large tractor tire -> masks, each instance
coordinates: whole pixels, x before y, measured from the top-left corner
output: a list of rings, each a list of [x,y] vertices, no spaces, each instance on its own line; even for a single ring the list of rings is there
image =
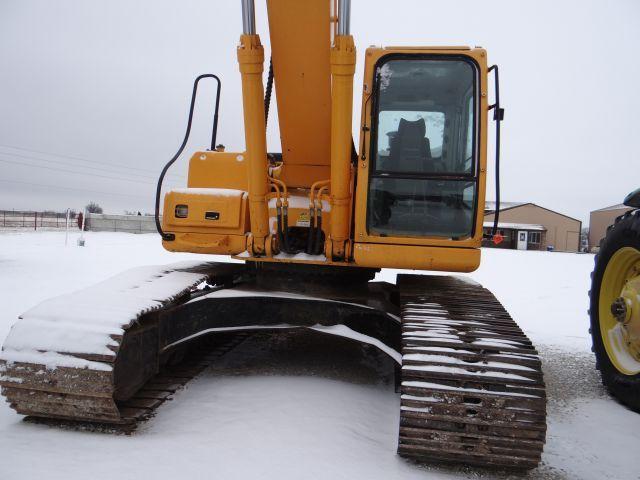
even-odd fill
[[[633,410],[640,412],[640,210],[628,212],[616,220],[615,224],[608,229],[606,237],[602,241],[595,261],[590,294],[590,329],[597,366],[601,373],[603,383],[614,397]]]

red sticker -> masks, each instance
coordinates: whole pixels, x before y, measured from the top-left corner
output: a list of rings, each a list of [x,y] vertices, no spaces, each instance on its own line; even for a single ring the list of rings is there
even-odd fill
[[[499,245],[504,239],[504,238],[501,234],[497,233],[497,234],[493,236],[493,242],[495,245]]]

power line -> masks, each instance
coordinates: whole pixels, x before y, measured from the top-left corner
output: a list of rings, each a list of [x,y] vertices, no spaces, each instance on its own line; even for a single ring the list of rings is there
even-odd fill
[[[23,151],[40,154],[47,155],[79,161],[101,165],[105,165],[105,163],[93,160],[90,160],[75,156],[58,154],[39,150],[27,149],[27,148],[4,144],[0,144],[0,147],[10,148]],[[108,164],[117,168],[123,168],[129,170],[135,170],[148,173],[157,173],[149,169],[143,169],[120,163],[106,162]],[[171,174],[175,175],[182,176],[177,174]]]
[[[105,165],[105,163],[87,159],[75,156],[68,155],[64,155],[48,152],[10,145],[4,144],[0,144],[0,147],[4,147],[28,152],[42,154],[47,155],[74,160],[102,165]],[[120,163],[108,162],[108,164],[113,166],[117,168],[119,167],[124,168],[128,170],[135,170],[148,173],[157,173],[149,169],[143,169]],[[182,175],[172,174],[173,175],[184,177]]]
[[[150,198],[142,195],[127,194],[101,191],[69,187],[64,187],[55,185],[34,183],[15,180],[4,180],[0,179],[0,182],[5,183],[21,184],[24,185],[33,186],[56,189],[61,190],[66,190],[84,192],[107,195],[116,196],[122,196],[138,198]]]
[[[97,167],[80,165],[66,162],[48,159],[43,159],[21,154],[13,153],[7,153],[0,151],[0,155],[3,155],[11,157],[17,157],[35,161],[60,164],[62,165],[85,169],[101,171],[118,175],[125,175],[149,179],[155,179],[158,177],[153,177],[148,175],[144,175],[133,173],[126,172],[121,172]]]
[[[122,178],[84,172],[79,172],[71,170],[40,165],[26,164],[22,162],[0,159],[0,162],[32,167],[60,172],[68,173],[78,175],[103,178],[120,181],[124,181],[136,183],[144,183],[153,185],[157,182],[139,180],[127,178]]]

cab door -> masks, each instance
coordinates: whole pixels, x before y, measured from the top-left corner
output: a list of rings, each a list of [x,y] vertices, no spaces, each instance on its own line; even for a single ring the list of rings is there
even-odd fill
[[[438,49],[368,49],[366,56],[362,130],[358,163],[355,217],[355,243],[368,244],[479,247],[481,243],[485,188],[486,156],[486,55],[483,49],[447,48]]]

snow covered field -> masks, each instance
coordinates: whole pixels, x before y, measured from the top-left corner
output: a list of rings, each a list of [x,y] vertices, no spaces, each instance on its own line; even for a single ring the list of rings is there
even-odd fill
[[[273,340],[267,347],[252,340],[194,381],[160,409],[158,415],[130,437],[62,430],[23,422],[6,403],[0,403],[0,479],[137,479],[145,475],[155,479],[245,478],[312,479],[372,479],[507,478],[506,474],[467,469],[419,466],[395,456],[399,403],[391,383],[382,380],[390,367],[377,357],[354,359],[346,365],[308,347]],[[590,349],[586,311],[592,255],[484,250],[482,268],[470,275],[494,292],[539,348],[543,359],[549,398],[549,431],[542,465],[525,478],[592,479],[640,479],[640,416],[615,403],[602,389]],[[0,342],[20,314],[46,298],[80,289],[134,266],[171,263],[199,256],[164,252],[156,235],[87,232],[85,248],[75,247],[76,234],[70,236],[69,246],[64,248],[64,234],[55,232],[0,234]],[[378,276],[393,281],[396,272],[386,270]]]

